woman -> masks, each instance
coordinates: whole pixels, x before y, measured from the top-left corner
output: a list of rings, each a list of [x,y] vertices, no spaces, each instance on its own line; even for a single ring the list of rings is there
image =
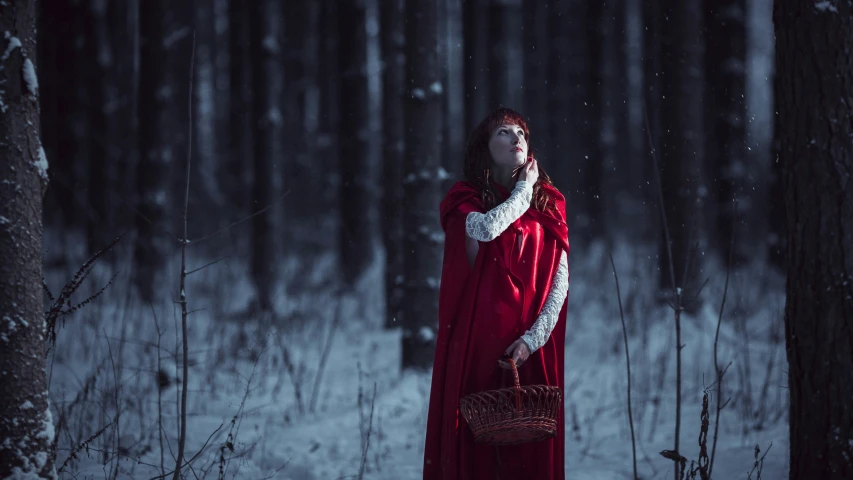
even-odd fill
[[[506,353],[516,361],[521,384],[563,385],[563,369],[569,244],[563,195],[554,186],[529,151],[529,130],[521,115],[510,109],[498,109],[481,122],[471,135],[465,152],[464,169],[465,180],[454,185],[440,205],[441,224],[446,236],[439,302],[439,326],[428,415],[423,478],[431,480],[514,479],[556,480],[564,478],[564,444],[562,405],[555,439],[512,446],[498,447],[474,443],[472,433],[458,409],[459,399],[464,395],[511,385],[507,371],[498,367],[498,360]]]

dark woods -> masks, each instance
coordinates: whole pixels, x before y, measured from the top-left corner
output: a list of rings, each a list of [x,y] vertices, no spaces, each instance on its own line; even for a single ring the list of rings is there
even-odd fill
[[[170,245],[161,231],[178,225],[188,133],[189,58],[193,33],[197,42],[192,104],[193,177],[190,200],[190,231],[206,231],[274,205],[219,240],[250,264],[258,310],[272,310],[278,257],[338,252],[344,284],[354,286],[384,250],[388,325],[409,317],[411,336],[433,324],[436,286],[422,279],[437,278],[441,244],[435,208],[446,188],[461,176],[461,157],[468,132],[487,111],[503,104],[528,116],[534,152],[569,201],[573,244],[583,246],[599,240],[658,244],[660,291],[670,292],[667,255],[656,205],[659,174],[670,228],[676,283],[696,294],[702,281],[703,262],[727,257],[732,230],[742,232],[733,246],[737,265],[768,258],[781,266],[782,231],[780,193],[771,150],[772,121],[766,98],[746,95],[767,88],[769,17],[767,6],[747,4],[746,0],[667,2],[630,0],[598,1],[447,1],[428,3],[394,1],[254,2],[199,0],[192,2],[45,2],[39,16],[39,67],[43,73],[42,116],[44,146],[51,164],[52,185],[44,202],[49,235],[72,243],[82,239],[91,253],[121,232],[133,231],[134,284],[145,299],[153,299]],[[428,344],[406,364],[428,366],[431,352]],[[52,252],[49,262],[67,261],[61,252]],[[404,315],[402,296],[415,300]],[[661,168],[656,172],[649,152],[656,154]]]
[[[642,283],[659,302],[671,302],[677,286],[689,313],[700,311],[709,268],[732,259],[734,270],[765,264],[782,273],[798,272],[801,284],[789,279],[787,317],[790,361],[807,351],[812,365],[831,340],[808,323],[809,304],[832,305],[820,311],[839,338],[849,338],[850,304],[816,294],[798,303],[792,295],[831,276],[813,265],[831,262],[834,292],[849,292],[850,244],[826,245],[802,232],[809,226],[829,238],[849,238],[851,188],[831,182],[850,173],[851,146],[837,143],[851,127],[814,127],[827,117],[846,118],[834,98],[850,101],[850,64],[833,47],[851,40],[850,8],[845,2],[794,0],[773,5],[771,0],[440,0],[435,2],[392,0],[196,0],[38,1],[32,42],[38,75],[41,139],[50,167],[44,205],[45,268],[72,269],[122,233],[133,285],[144,304],[174,296],[172,281],[164,281],[169,259],[180,252],[170,235],[182,231],[187,152],[192,151],[188,227],[190,239],[246,219],[209,241],[197,254],[214,258],[229,255],[247,269],[252,285],[251,314],[275,314],[284,261],[296,259],[305,268],[329,256],[336,258],[334,293],[365,303],[381,297],[387,317],[375,323],[402,328],[402,367],[422,370],[432,365],[443,238],[436,209],[446,189],[460,177],[467,132],[492,109],[505,105],[527,116],[534,153],[567,200],[573,256],[623,243],[646,246],[658,265]],[[802,146],[820,140],[840,167],[813,172],[798,159],[824,159]],[[813,391],[797,390],[791,423],[807,425]],[[852,372],[849,343],[836,346],[845,360],[832,367]],[[849,447],[813,453],[838,461]],[[828,77],[844,79],[823,90],[813,86]],[[824,423],[850,427],[849,414]],[[809,207],[828,217],[810,224]],[[809,375],[800,362],[790,375]],[[808,180],[820,177],[822,188],[815,189]],[[37,178],[28,191],[39,191]]]

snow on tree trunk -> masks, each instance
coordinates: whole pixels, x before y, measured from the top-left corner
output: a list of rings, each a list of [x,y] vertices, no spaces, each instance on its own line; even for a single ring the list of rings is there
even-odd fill
[[[7,1],[0,16],[0,28],[5,34],[0,43],[0,86],[0,216],[0,340],[0,478],[55,478],[53,442],[54,428],[50,410],[45,367],[45,326],[43,313],[41,252],[42,240],[42,199],[48,183],[46,158],[40,142],[38,84],[34,66],[36,62],[36,1]]]
[[[853,327],[853,163],[853,118],[850,113],[853,102],[853,6],[845,1],[791,0],[775,4],[776,53],[780,151],[787,222],[787,297],[785,309],[786,343],[790,400],[790,479],[853,479]]]
[[[404,367],[427,368],[432,365],[438,315],[438,293],[441,271],[442,248],[444,237],[439,224],[437,209],[441,199],[440,187],[443,180],[441,165],[441,144],[437,142],[442,130],[442,103],[444,99],[443,66],[439,61],[435,46],[438,40],[439,8],[434,2],[406,2],[406,77],[405,108],[404,215],[404,291],[402,361]]]

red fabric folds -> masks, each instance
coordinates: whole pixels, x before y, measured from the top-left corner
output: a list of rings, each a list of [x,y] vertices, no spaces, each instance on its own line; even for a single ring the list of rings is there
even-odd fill
[[[472,480],[517,479],[562,480],[564,476],[564,413],[561,406],[558,436],[554,439],[515,446],[497,447],[474,443],[472,433],[458,409],[459,399],[467,394],[511,385],[510,374],[497,367],[497,361],[507,348],[533,325],[546,299],[563,250],[569,251],[564,196],[552,187],[543,184],[556,208],[544,213],[531,208],[492,242],[481,242],[473,267],[469,267],[465,249],[465,220],[468,213],[475,211],[485,213],[479,192],[472,184],[463,181],[454,185],[440,205],[441,224],[445,234],[445,247],[439,299],[439,327],[433,370],[425,446],[423,479],[432,480]],[[518,369],[521,385],[539,384],[564,386],[564,353],[566,308],[565,304],[550,339]],[[508,194],[504,189],[499,189],[505,199]]]

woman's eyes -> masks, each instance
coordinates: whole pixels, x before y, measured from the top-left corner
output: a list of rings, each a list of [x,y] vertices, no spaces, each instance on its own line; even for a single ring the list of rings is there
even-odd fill
[[[525,134],[523,130],[519,130],[516,134],[522,137],[525,137]],[[498,133],[500,134],[504,134],[508,133],[508,130],[504,129],[500,129]]]

